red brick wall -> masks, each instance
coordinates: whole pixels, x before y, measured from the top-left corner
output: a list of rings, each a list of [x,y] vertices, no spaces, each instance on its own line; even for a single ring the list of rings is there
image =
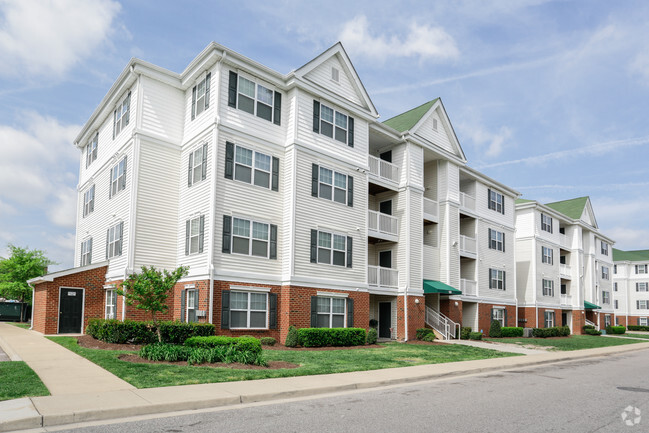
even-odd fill
[[[422,296],[408,296],[408,309],[407,313],[408,319],[408,325],[407,336],[408,340],[415,339],[416,337],[416,329],[425,327],[425,298]],[[397,296],[397,340],[404,340],[406,337],[406,330],[404,300],[405,296]]]
[[[457,300],[442,299],[440,302],[440,312],[454,322],[462,324],[462,320],[463,306],[462,301]]]
[[[584,310],[572,310],[572,333],[575,335],[583,335],[583,328],[585,324],[585,317]]]
[[[491,304],[478,304],[478,327],[477,331],[481,331],[486,335],[488,335],[491,323],[491,312],[492,308],[497,307],[504,307],[507,312],[507,319],[506,326],[510,327],[513,326],[517,326],[516,319],[516,306],[507,305]]]
[[[561,326],[562,309],[541,308],[538,308],[538,328],[545,328],[545,311],[554,311],[554,326]]]
[[[532,328],[537,327],[536,314],[536,307],[519,307],[518,310],[519,317],[518,318],[518,322],[517,326],[525,328]]]
[[[618,318],[619,326],[627,326],[627,317],[622,315],[617,315],[619,316],[615,316]]]

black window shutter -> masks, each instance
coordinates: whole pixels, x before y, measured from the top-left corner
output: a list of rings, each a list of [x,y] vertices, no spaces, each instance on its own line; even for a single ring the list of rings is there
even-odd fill
[[[635,265],[635,274],[638,274],[638,265]]]
[[[313,104],[313,131],[317,133],[319,133],[320,119],[320,103],[314,99]]]
[[[279,158],[273,156],[272,161],[272,174],[271,189],[274,191],[278,191],[279,181]]]
[[[230,329],[230,290],[222,290],[221,297],[221,329]]]
[[[236,73],[230,70],[229,75],[229,79],[228,102],[228,106],[236,108],[237,96],[237,85],[238,77]]]
[[[506,236],[504,231],[502,234],[503,236],[502,235],[502,240],[503,250],[501,251],[505,252],[505,242]]]
[[[488,248],[492,248],[491,240],[492,238],[492,231],[489,227],[488,232]]]
[[[129,90],[129,92],[126,99],[127,110],[124,116],[125,116],[125,125],[128,125],[130,120],[130,105],[131,93]]]
[[[95,188],[94,184],[91,189],[91,199],[89,207],[90,207],[89,212],[93,212],[94,210],[95,189]]]
[[[311,299],[311,326],[312,328],[316,328],[318,327],[317,318],[317,296],[312,296]]]
[[[348,268],[352,268],[352,241],[353,241],[352,237],[348,236],[347,239],[347,264],[346,264]]]
[[[204,145],[203,143],[202,154],[202,180],[206,180],[207,160],[207,148],[208,146],[206,142]]]
[[[112,168],[110,171],[109,184],[109,199],[112,198],[112,186],[113,170],[116,168]],[[636,266],[636,274],[637,272],[637,264]]]
[[[225,178],[229,179],[233,179],[234,159],[234,144],[230,142],[226,142],[225,168]]]
[[[190,186],[192,185],[193,175],[193,159],[194,153],[192,152],[190,152],[188,160],[188,186]]]
[[[505,212],[505,197],[503,193],[502,198],[502,213],[504,216]]]
[[[348,189],[347,204],[349,207],[353,207],[353,179],[352,175],[347,177],[348,185]]]
[[[491,320],[492,322],[495,318],[494,311],[496,310],[493,308],[491,308]]]
[[[210,89],[211,73],[207,73],[205,80],[205,109],[209,108],[210,98]]]
[[[310,256],[310,262],[312,263],[316,263],[317,261],[317,230],[313,229],[311,231],[311,235]]]
[[[189,255],[190,227],[190,220],[187,220],[186,223],[186,227],[185,246],[185,255]]]
[[[89,239],[88,252],[88,264],[91,264],[92,262],[92,245],[93,239],[91,238]],[[120,248],[121,250],[121,247]]]
[[[222,251],[224,253],[230,254],[231,250],[230,246],[231,242],[231,216],[224,215],[223,222]]]
[[[312,190],[311,195],[317,198],[318,194],[319,166],[316,164],[312,164]]]
[[[116,255],[121,256],[124,237],[124,223],[122,220],[119,225],[119,233],[120,237],[119,238],[119,242],[117,245],[118,252],[117,250]]]
[[[199,253],[203,253],[204,243],[204,214],[200,216],[199,224],[200,228],[199,235]]]
[[[108,259],[109,253],[109,243],[110,229],[111,228],[107,229],[106,244],[106,259]]]
[[[351,329],[354,325],[353,319],[354,315],[354,300],[351,298],[347,298],[347,327]]]
[[[181,309],[180,320],[181,322],[185,322],[186,299],[186,292],[188,292],[184,289],[182,290],[181,291],[181,303],[180,301]]]
[[[506,290],[506,271],[503,271],[503,290]]]
[[[639,292],[639,283],[636,282],[636,292]]]
[[[271,223],[270,228],[270,244],[269,259],[277,259],[277,225],[272,225]]]
[[[197,89],[195,85],[192,90],[192,96],[191,115],[191,119],[193,120],[195,119],[196,105],[196,93]]]
[[[269,293],[269,329],[277,329],[277,299],[278,297],[276,293]]]
[[[488,207],[489,209],[493,209],[491,201],[491,191],[492,190],[488,189],[488,199],[487,197]]]
[[[354,120],[352,117],[348,117],[348,146],[353,148],[354,146]]]
[[[117,110],[114,110],[113,127],[113,140],[115,139],[116,133],[116,114]]]
[[[280,93],[276,91],[274,93],[274,108],[273,123],[277,125],[281,125],[281,101],[282,97],[281,93]]]
[[[504,325],[502,326],[507,327],[508,325],[508,318],[507,309],[504,309]]]
[[[121,189],[125,189],[126,187],[127,168],[127,156],[125,156],[124,159],[124,175],[121,181],[122,185]]]

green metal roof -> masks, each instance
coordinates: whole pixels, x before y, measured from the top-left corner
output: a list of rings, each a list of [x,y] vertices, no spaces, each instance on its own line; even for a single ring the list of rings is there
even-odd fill
[[[433,280],[423,280],[423,288],[425,294],[429,294],[436,293],[454,295],[461,295],[462,293],[461,291],[439,281]]]
[[[435,99],[417,107],[384,121],[384,124],[391,127],[399,132],[403,132],[409,130],[417,124],[421,119],[430,109],[439,98]]]
[[[584,308],[587,309],[601,309],[601,307],[595,304],[591,303],[587,301],[584,301]]]
[[[624,251],[613,248],[613,261],[649,261],[649,250]]]
[[[575,220],[580,219],[583,213],[585,207],[588,200],[588,196],[573,199],[560,201],[546,204],[549,207]]]

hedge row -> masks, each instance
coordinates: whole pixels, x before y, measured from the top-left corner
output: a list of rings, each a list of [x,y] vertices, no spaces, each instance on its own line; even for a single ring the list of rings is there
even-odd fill
[[[152,322],[137,321],[129,320],[122,321],[113,319],[90,319],[86,329],[86,333],[96,339],[110,343],[125,344],[123,343],[144,344],[149,344],[157,341],[156,328]],[[183,344],[188,338],[196,336],[210,336],[215,334],[215,328],[213,324],[203,323],[191,323],[169,322],[159,322],[160,332],[164,343],[179,344]]]
[[[352,346],[365,345],[367,336],[365,329],[359,328],[303,328],[298,330],[298,340],[300,345],[304,347],[344,346]]]
[[[532,335],[533,337],[542,338],[555,337],[570,336],[570,328],[567,326],[559,326],[561,327],[539,328],[533,328]]]
[[[610,326],[610,325],[605,328],[607,334],[625,334],[626,330],[626,327],[624,326]]]
[[[594,335],[598,336],[602,334],[601,331],[595,329],[595,327],[591,325],[585,325],[583,328],[584,335],[585,334],[590,335]]]
[[[249,352],[256,355],[261,354],[262,350],[261,343],[259,339],[252,337],[239,337],[217,336],[200,336],[187,339],[184,344],[186,347],[193,348],[211,349],[219,347],[234,347],[235,351],[242,352]]]
[[[630,331],[649,331],[649,326],[632,325],[628,325],[627,328]]]
[[[504,337],[523,337],[524,333],[524,328],[520,327],[502,327],[501,330],[501,336]]]
[[[156,361],[168,361],[172,362],[181,361],[187,361],[190,365],[206,363],[218,363],[216,362],[250,364],[266,366],[267,363],[263,356],[260,343],[257,339],[244,337],[240,339],[234,338],[232,340],[241,340],[223,344],[211,345],[207,344],[194,346],[179,345],[164,343],[156,343],[144,346],[139,352],[139,356],[145,359]],[[202,338],[211,338],[209,337],[199,337]]]

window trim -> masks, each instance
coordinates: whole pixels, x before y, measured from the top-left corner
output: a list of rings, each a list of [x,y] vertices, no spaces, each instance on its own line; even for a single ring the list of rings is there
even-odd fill
[[[547,264],[553,266],[553,248],[549,247],[542,246],[542,263]]]
[[[318,165],[318,198],[321,198],[327,200],[346,206],[348,206],[349,183],[349,175],[321,165]],[[331,173],[331,184],[328,184],[322,180],[323,176],[321,175],[323,170],[330,171]],[[345,188],[343,189],[337,186],[336,185],[336,175],[343,176],[345,177]],[[331,189],[331,198],[328,198],[321,195],[322,185],[329,186]],[[343,191],[344,195],[344,199],[342,202],[335,199],[336,195],[336,190]]]
[[[649,318],[645,317],[640,317],[639,319],[638,317],[638,322],[639,326],[649,326]]]
[[[123,239],[124,235],[123,230],[123,222],[121,221],[115,224],[111,225],[108,229],[107,238],[107,254],[106,258],[109,259],[121,256],[122,254]],[[119,232],[119,238],[117,238],[117,232]]]
[[[649,300],[644,300],[644,299],[642,300],[637,300],[636,305],[637,308],[635,309],[640,310],[649,309]]]
[[[645,282],[636,282],[636,292],[649,292],[649,283]]]
[[[640,265],[635,265],[635,274],[639,274],[637,275],[643,274],[643,275],[648,273],[647,270],[647,264],[644,264]],[[640,271],[641,270],[643,271]]]
[[[498,251],[505,252],[505,233],[490,228],[488,229],[489,237],[489,249],[497,250]],[[501,240],[497,240],[500,234]]]
[[[611,297],[610,296],[610,292],[605,290],[602,290],[602,303],[606,304],[610,304]]]
[[[493,307],[492,310],[492,314],[491,321],[495,320],[499,322],[502,328],[506,325],[505,324],[506,308],[502,307]]]
[[[198,145],[195,149],[190,152],[188,158],[188,186],[190,187],[206,179],[207,167],[207,143],[203,143]],[[196,154],[200,151],[201,153],[198,165],[196,162],[197,161]],[[196,174],[196,170],[200,167],[198,177]]]
[[[333,317],[343,315],[343,328],[347,328],[347,312],[348,314],[347,306],[347,302],[346,298],[338,296],[330,296],[332,295],[323,296],[317,295],[316,297],[319,299],[329,299],[329,313],[320,312],[318,309],[316,313],[318,317],[327,315],[329,318],[329,325],[327,328],[323,327],[323,329],[332,328]],[[342,301],[344,308],[344,313],[333,313],[333,299]]]
[[[609,254],[609,244],[603,241],[600,241],[601,245],[600,251],[602,255],[608,256]]]
[[[94,184],[84,192],[83,216],[84,218],[94,211],[95,193],[95,184]]]
[[[211,84],[211,73],[209,72],[196,82],[192,89],[191,121],[193,120],[198,116],[208,110],[210,106],[211,90],[210,92]],[[198,110],[200,97],[198,95],[199,86],[203,85],[203,109],[199,112]]]
[[[117,319],[117,292],[115,288],[105,289],[106,294],[105,295],[105,307],[104,311],[105,315],[105,319]],[[112,318],[110,312],[109,314],[109,309],[112,309]],[[109,297],[113,302],[115,303],[109,303]]]
[[[234,144],[233,167],[232,179],[239,182],[259,187],[263,189],[272,189],[273,161],[273,156],[247,147],[236,144]],[[251,166],[237,161],[237,150],[238,148],[248,151],[252,153],[251,160]],[[251,171],[250,182],[245,181],[237,178],[237,166],[248,167]],[[257,167],[257,154],[269,158],[269,169],[267,170]],[[258,171],[268,175],[268,187],[263,186],[256,183],[256,179]]]
[[[231,286],[230,295],[230,302],[229,309],[230,319],[229,323],[232,324],[232,312],[237,312],[246,311],[246,327],[235,327],[231,325],[230,329],[236,330],[240,329],[261,330],[265,330],[269,329],[269,312],[270,308],[269,303],[269,297],[270,289],[262,291],[252,290],[246,290],[236,289]],[[247,309],[236,309],[232,307],[232,295],[236,293],[243,293],[247,294]],[[250,327],[251,312],[260,312],[265,311],[265,327]],[[251,295],[253,294],[260,295],[264,295],[266,300],[266,306],[265,310],[252,310]]]
[[[255,220],[245,217],[239,217],[235,215],[232,215],[232,221],[230,241],[230,248],[231,254],[252,257],[266,258],[266,259],[270,258],[271,224],[267,222]],[[236,235],[234,232],[235,220],[247,221],[249,224],[249,231],[247,236]],[[234,251],[234,238],[236,237],[242,239],[248,238],[248,254],[246,254]],[[259,242],[266,242],[266,255],[264,256],[252,254],[252,245],[255,240]],[[267,226],[267,239],[254,238],[254,224],[259,224]]]
[[[237,71],[236,98],[236,109],[275,124],[275,100],[278,92],[276,91],[275,87],[265,82],[246,74],[242,74],[241,71]],[[252,83],[254,86],[254,96],[250,96],[241,92],[240,87],[241,80],[242,78],[247,81]],[[250,112],[240,107],[241,96],[253,100],[253,113]],[[271,101],[270,105],[266,102],[259,99],[259,87],[261,87],[271,92]],[[271,119],[267,119],[259,115],[258,104],[262,104],[270,108],[269,109],[271,114]]]
[[[541,213],[541,230],[547,232],[551,234],[553,233],[553,219],[551,216],[544,214],[546,213]]]
[[[554,297],[555,293],[554,288],[554,280],[542,279],[542,292],[543,296],[552,297]]]
[[[489,268],[489,289],[506,291],[506,271],[501,269]]]
[[[109,189],[109,198],[113,197],[126,188],[127,159],[126,155],[116,163],[111,167]]]
[[[334,266],[338,266],[347,267],[347,235],[337,232],[322,230],[317,229],[317,248],[316,263]],[[335,235],[344,238],[345,244],[343,250],[338,249],[334,248],[334,243]],[[330,247],[325,247],[320,245],[320,233],[330,235]],[[334,252],[342,252],[344,256],[343,264],[341,265],[334,263]],[[324,250],[328,250],[330,259],[329,262],[320,261],[320,249]]]
[[[197,215],[186,220],[186,232],[185,236],[186,240],[186,255],[192,255],[201,254],[203,251],[204,223],[204,215]],[[197,234],[192,236],[192,226],[196,221],[197,229]],[[196,237],[196,251],[192,251],[192,239]],[[203,222],[203,231],[201,228],[201,222]]]
[[[610,280],[610,272],[608,267],[606,266],[602,266],[601,269],[601,279],[606,280]]]
[[[488,208],[504,215],[505,213],[505,204],[504,195],[492,189],[488,189],[488,198],[489,196]]]
[[[118,104],[114,110],[113,129],[113,140],[123,131],[124,131],[129,124],[130,120],[131,96],[131,91],[129,91],[125,97]]]
[[[199,290],[195,287],[190,288],[185,288],[185,308],[184,315],[186,323],[198,323],[198,316],[197,312],[199,311]],[[194,316],[195,320],[190,321],[189,316],[190,309],[194,311]],[[193,305],[190,306],[190,300]]]
[[[545,310],[544,313],[544,324],[545,328],[547,328],[554,327],[556,322],[554,321],[556,320],[555,313],[556,312],[552,311]]]
[[[80,262],[80,266],[86,266],[92,264],[92,237],[86,239],[81,242]]]
[[[96,132],[92,139],[90,139],[86,147],[86,169],[97,159],[98,137],[98,132]]]

